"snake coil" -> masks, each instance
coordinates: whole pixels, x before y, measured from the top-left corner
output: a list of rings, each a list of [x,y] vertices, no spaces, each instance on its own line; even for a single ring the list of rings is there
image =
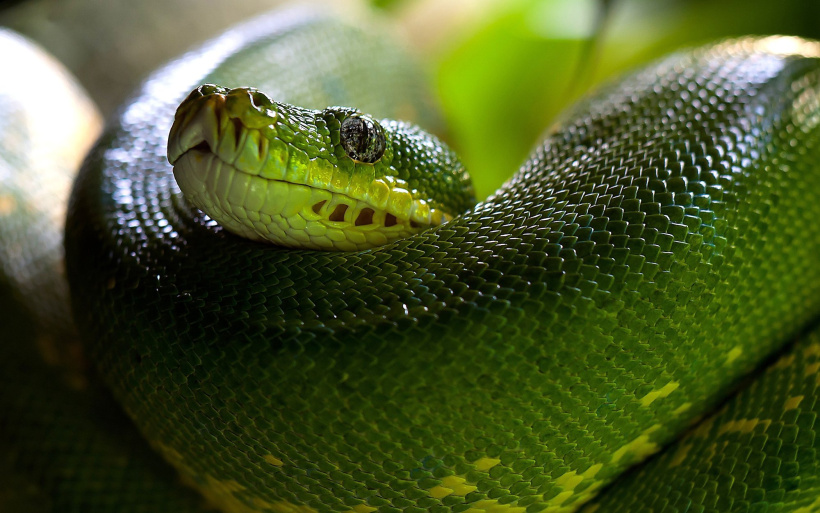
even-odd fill
[[[416,113],[422,125],[433,126],[413,71],[398,62],[398,52],[378,38],[320,16],[295,13],[262,19],[235,30],[155,73],[94,148],[74,187],[66,230],[67,265],[77,322],[103,377],[149,442],[214,503],[226,511],[330,512],[522,512],[576,510],[629,467],[668,444],[727,395],[742,377],[794,336],[820,309],[820,168],[820,51],[817,44],[790,38],[740,39],[668,57],[609,86],[568,114],[507,185],[478,207],[444,225],[376,249],[350,254],[284,250],[236,238],[187,204],[177,190],[163,148],[176,105],[196,84],[255,85],[282,100],[314,107],[347,103],[375,116],[400,117]],[[708,424],[659,462],[673,473],[716,451],[695,439],[716,440],[735,433],[774,436],[771,425],[782,426],[779,448],[753,444],[746,457],[784,461],[748,478],[758,484],[701,493],[699,507],[721,508],[738,493],[738,505],[813,504],[813,436],[808,393],[765,385],[787,370],[815,381],[816,336],[797,349],[809,359],[786,359],[747,394],[774,413],[795,416],[792,423],[741,416]],[[641,495],[682,510],[698,498]],[[701,473],[692,486],[705,488],[712,477]],[[803,435],[789,436],[790,425],[801,425]]]

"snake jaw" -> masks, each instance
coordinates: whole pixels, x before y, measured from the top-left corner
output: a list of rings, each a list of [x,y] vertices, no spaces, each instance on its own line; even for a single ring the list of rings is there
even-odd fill
[[[255,240],[273,242],[284,246],[317,249],[360,250],[379,246],[449,221],[453,217],[423,198],[402,179],[389,175],[376,178],[372,164],[345,160],[348,170],[340,169],[339,157],[332,152],[332,137],[326,136],[324,151],[310,147],[305,152],[293,142],[304,135],[284,122],[288,116],[279,112],[286,108],[253,89],[228,89],[206,84],[194,90],[178,108],[168,141],[168,157],[181,190],[192,203],[233,233]],[[320,112],[297,109],[296,127],[304,127],[321,118]],[[388,146],[385,157],[388,162],[392,151]]]

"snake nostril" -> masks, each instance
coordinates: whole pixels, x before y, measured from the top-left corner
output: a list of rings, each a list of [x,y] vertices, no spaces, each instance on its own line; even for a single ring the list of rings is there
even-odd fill
[[[386,214],[384,226],[387,227],[395,226],[398,222],[396,216],[390,213]]]
[[[373,223],[374,210],[369,208],[363,208],[355,220],[355,226],[369,225]]]
[[[249,92],[252,102],[254,106],[262,108],[270,106],[273,104],[272,100],[268,96],[262,92],[257,90],[254,90]]]
[[[348,204],[338,204],[334,210],[329,217],[329,221],[344,221],[345,215],[348,208]]]
[[[409,223],[411,228],[418,228],[419,226],[419,224],[415,221],[411,219]]]
[[[196,150],[202,152],[204,152],[213,153],[210,145],[207,141],[203,141],[192,147],[191,146],[191,150]]]
[[[326,202],[326,200],[322,200],[313,205],[312,209],[314,213],[319,214],[321,209],[324,205]]]

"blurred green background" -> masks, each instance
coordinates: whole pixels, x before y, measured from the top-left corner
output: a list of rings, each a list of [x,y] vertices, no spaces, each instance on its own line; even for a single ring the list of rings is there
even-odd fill
[[[516,170],[542,134],[564,108],[600,81],[675,49],[727,36],[781,33],[820,39],[820,2],[814,0],[556,0],[329,0],[322,2],[359,17],[372,16],[403,34],[412,50],[426,63],[449,126],[446,136],[472,172],[479,197],[486,197]],[[0,4],[0,24],[21,32],[43,45],[73,72],[108,116],[152,69],[233,23],[282,3],[269,0],[219,1],[213,0],[18,0]]]

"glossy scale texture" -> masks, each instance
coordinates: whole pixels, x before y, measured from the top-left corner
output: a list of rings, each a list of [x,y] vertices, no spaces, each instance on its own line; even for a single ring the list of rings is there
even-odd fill
[[[628,468],[675,439],[820,310],[820,179],[818,139],[820,65],[815,44],[784,38],[735,41],[672,56],[614,84],[570,113],[511,181],[491,199],[445,225],[377,249],[354,254],[282,250],[230,236],[183,202],[162,155],[173,108],[198,81],[228,82],[240,68],[230,59],[215,69],[195,57],[162,70],[149,81],[92,153],[74,190],[67,229],[68,266],[78,323],[107,382],[151,443],[224,511],[330,512],[523,512],[575,510]]]
[[[820,461],[817,456],[818,447],[817,418],[820,408],[820,332],[815,322],[810,331],[801,337],[757,378],[724,405],[718,413],[708,418],[662,454],[615,484],[609,492],[583,509],[583,513],[652,511],[670,513],[694,512],[715,513],[732,511],[809,513],[820,506]]]

